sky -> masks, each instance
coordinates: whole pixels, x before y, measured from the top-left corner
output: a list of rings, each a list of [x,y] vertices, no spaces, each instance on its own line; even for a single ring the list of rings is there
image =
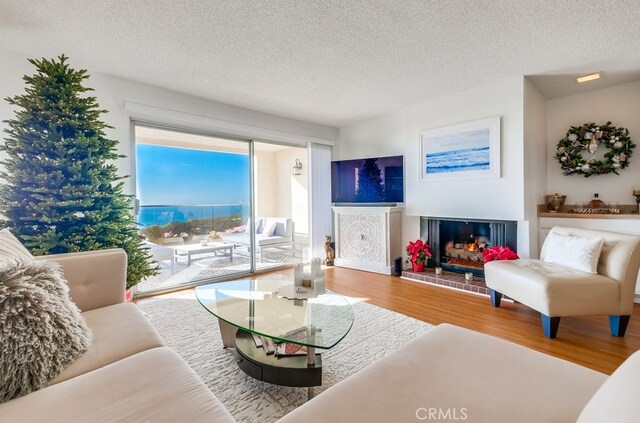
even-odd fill
[[[424,143],[424,151],[426,154],[475,148],[486,147],[490,147],[490,136],[488,128],[476,130],[465,132],[432,137],[427,138]]]
[[[249,203],[249,155],[187,149],[136,143],[137,196],[141,205],[192,205]]]

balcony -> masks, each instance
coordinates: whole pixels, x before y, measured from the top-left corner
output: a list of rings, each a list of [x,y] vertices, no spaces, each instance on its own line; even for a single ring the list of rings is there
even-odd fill
[[[142,281],[138,286],[138,292],[144,292],[168,289],[191,284],[202,281],[226,277],[251,271],[251,249],[248,245],[232,244],[222,240],[226,235],[236,233],[245,233],[249,212],[248,206],[241,204],[208,204],[204,205],[145,205],[140,207],[138,218],[140,235],[158,265],[159,274]],[[260,259],[256,261],[256,270],[262,270],[301,261],[303,251],[293,248],[293,244],[286,246],[275,246],[262,249]]]

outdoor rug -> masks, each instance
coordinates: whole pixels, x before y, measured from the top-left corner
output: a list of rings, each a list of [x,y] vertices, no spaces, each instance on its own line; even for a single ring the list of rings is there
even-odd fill
[[[163,297],[141,301],[138,305],[146,314],[167,345],[179,353],[200,377],[238,422],[255,422],[268,423],[273,422],[307,401],[307,388],[295,388],[273,385],[258,381],[248,376],[235,364],[233,349],[223,349],[217,319],[198,303],[192,290],[191,294],[178,294],[174,297]],[[323,386],[314,388],[316,395],[430,329],[430,324],[349,297],[353,306],[355,319],[351,331],[335,348],[323,352]]]

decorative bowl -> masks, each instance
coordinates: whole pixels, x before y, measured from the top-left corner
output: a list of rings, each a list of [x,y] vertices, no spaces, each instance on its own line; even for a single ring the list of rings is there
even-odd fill
[[[561,195],[557,194],[547,195],[545,197],[545,204],[548,212],[558,212],[564,204],[566,199],[566,195]]]

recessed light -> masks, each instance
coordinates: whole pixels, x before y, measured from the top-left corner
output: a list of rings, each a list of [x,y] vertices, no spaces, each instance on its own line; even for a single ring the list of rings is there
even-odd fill
[[[576,78],[577,82],[579,83],[583,83],[599,79],[601,78],[601,74],[602,73],[598,72],[596,73],[595,73],[579,77]]]

